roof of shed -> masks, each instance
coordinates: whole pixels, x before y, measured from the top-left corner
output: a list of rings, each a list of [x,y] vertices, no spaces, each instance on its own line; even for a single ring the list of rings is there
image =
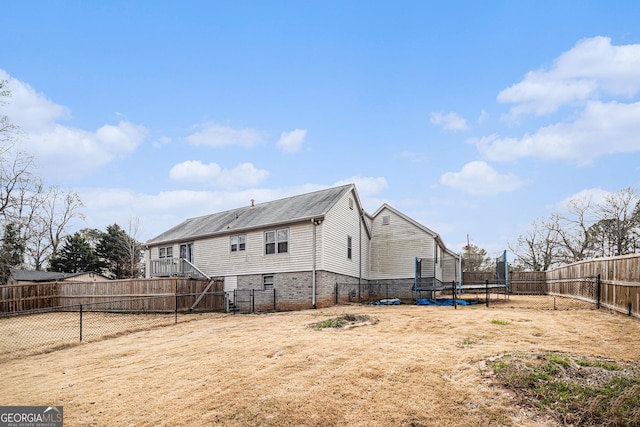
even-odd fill
[[[147,241],[147,244],[155,244],[164,242],[181,241],[212,235],[266,227],[276,225],[297,222],[314,218],[323,218],[345,193],[352,190],[355,187],[351,184],[342,186],[258,204],[227,211],[189,219]]]
[[[10,275],[17,281],[40,282],[47,282],[61,280],[85,274],[91,273],[93,272],[85,272],[71,273],[57,272],[41,271],[29,270],[10,268]]]

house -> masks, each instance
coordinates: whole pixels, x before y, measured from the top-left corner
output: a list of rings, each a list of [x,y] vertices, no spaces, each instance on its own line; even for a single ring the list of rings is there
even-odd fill
[[[371,278],[379,281],[405,283],[409,282],[416,287],[432,286],[442,283],[460,282],[461,276],[460,256],[447,248],[438,234],[392,207],[385,203],[371,216],[372,229],[370,271]]]
[[[410,297],[415,278],[415,259],[425,257],[455,258],[455,254],[447,250],[437,234],[386,204],[371,216],[363,210],[355,185],[345,185],[259,204],[253,203],[244,207],[214,214],[188,219],[147,242],[147,277],[185,275],[224,278],[226,292],[245,290],[273,290],[277,293],[278,309],[297,309],[332,305],[335,301],[336,283],[366,284],[383,281],[400,285]],[[446,274],[460,274],[446,271],[441,263],[435,265],[434,275],[449,280]]]
[[[89,282],[108,281],[108,278],[98,273],[92,272],[67,273],[29,270],[10,268],[10,274],[7,280],[7,285],[26,285],[40,283],[64,281],[67,282]]]

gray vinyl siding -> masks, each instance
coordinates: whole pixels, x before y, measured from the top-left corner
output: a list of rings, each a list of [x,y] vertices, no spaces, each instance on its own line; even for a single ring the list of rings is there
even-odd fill
[[[322,239],[324,244],[322,252],[322,263],[317,268],[326,271],[356,278],[360,277],[368,279],[369,237],[360,217],[360,211],[354,192],[348,192],[339,200],[327,214],[323,223]],[[347,239],[349,235],[352,239],[352,249],[351,260],[347,255]],[[349,199],[353,200],[353,210],[349,206]]]
[[[372,221],[371,264],[371,280],[414,278],[415,270],[415,257],[433,260],[434,256],[434,237],[403,218],[391,210],[385,208],[379,212]],[[389,216],[389,225],[383,225],[384,216]],[[423,276],[428,272],[423,267]],[[436,265],[436,276],[438,269]]]

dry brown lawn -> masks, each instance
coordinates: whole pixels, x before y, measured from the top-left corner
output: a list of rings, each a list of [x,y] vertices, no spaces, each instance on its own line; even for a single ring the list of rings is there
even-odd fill
[[[468,307],[382,306],[350,305],[324,309],[257,315],[194,315],[192,321],[78,345],[48,353],[0,362],[0,405],[64,405],[65,426],[181,426],[204,425],[243,426],[479,426],[500,425],[523,426],[553,425],[552,420],[529,409],[518,407],[512,394],[494,383],[484,361],[510,352],[555,351],[627,361],[640,361],[639,320],[601,310],[546,311],[517,308],[472,306]],[[344,329],[314,329],[309,325],[345,314],[367,315],[379,319],[376,324]]]

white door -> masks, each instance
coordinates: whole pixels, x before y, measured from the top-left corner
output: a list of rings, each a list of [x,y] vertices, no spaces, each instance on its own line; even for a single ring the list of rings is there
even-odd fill
[[[228,293],[229,295],[229,299],[231,303],[235,303],[234,298],[234,292],[237,288],[237,276],[226,276],[224,279],[224,291]]]

